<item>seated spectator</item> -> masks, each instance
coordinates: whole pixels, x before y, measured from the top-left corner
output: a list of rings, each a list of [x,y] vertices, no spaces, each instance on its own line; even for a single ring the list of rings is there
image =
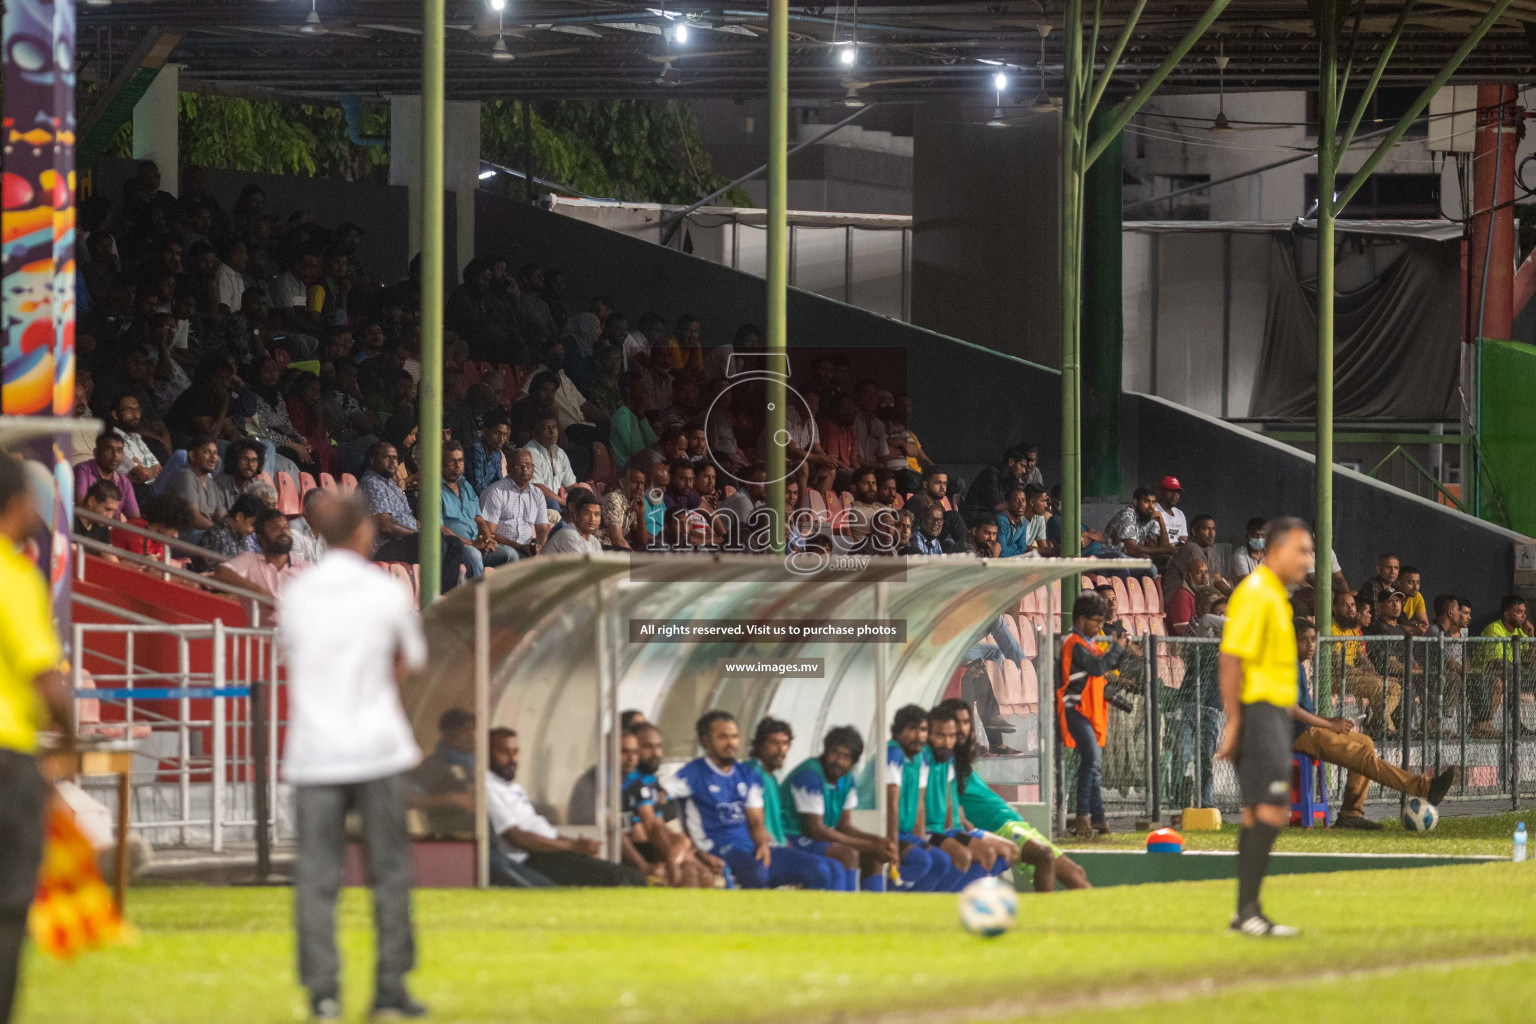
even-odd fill
[[[942,507],[935,503],[929,503],[922,506],[922,511],[916,516],[916,524],[906,550],[907,554],[922,555],[941,555],[954,553],[956,549],[955,543],[945,534],[945,513]]]
[[[1404,596],[1404,604],[1402,616],[1403,625],[1414,636],[1425,636],[1428,630],[1429,620],[1424,597],[1421,590],[1422,582],[1422,575],[1419,569],[1413,566],[1403,566],[1399,574],[1399,588]]]
[[[1503,735],[1500,726],[1495,720],[1501,706],[1505,682],[1512,678],[1514,663],[1513,644],[1477,644],[1473,649],[1473,668],[1480,685],[1469,695],[1472,714],[1477,718],[1470,735],[1480,738],[1494,738]],[[1526,602],[1521,596],[1511,594],[1501,600],[1500,616],[1482,630],[1481,637],[1507,638],[1536,636],[1536,628],[1529,619]],[[1521,668],[1528,671],[1533,667],[1531,659],[1536,646],[1521,644]],[[1530,736],[1530,728],[1520,723],[1520,737]]]
[[[598,316],[590,312],[582,312],[570,319],[560,340],[564,358],[564,370],[566,375],[577,388],[584,392],[591,388],[599,376],[596,347],[601,326]]]
[[[667,515],[665,500],[666,493],[671,477],[671,468],[665,461],[657,460],[649,465],[646,490],[644,492],[644,529],[651,539],[652,546],[665,550]]]
[[[494,530],[493,539],[499,544],[513,549],[521,557],[532,557],[549,534],[550,528],[544,496],[532,483],[533,461],[531,453],[524,449],[517,449],[508,457],[508,476],[493,483],[480,494],[481,514]]]
[[[520,557],[514,549],[497,543],[492,525],[480,513],[479,497],[470,483],[463,476],[465,463],[463,445],[450,440],[443,443],[443,457],[441,497],[442,503],[441,519],[443,528],[460,540],[464,546],[467,575],[472,578],[482,575],[486,566],[495,567],[515,561]]]
[[[619,349],[606,344],[598,349],[596,358],[597,376],[583,388],[588,404],[597,412],[600,420],[611,421],[616,413],[624,404],[625,394],[621,380],[622,368],[622,355]]]
[[[877,515],[885,508],[877,502],[878,489],[876,468],[872,466],[860,466],[851,473],[850,482],[854,499],[848,510],[847,527],[849,534],[854,541],[859,541],[869,536],[874,526]]]
[[[722,502],[713,517],[716,539],[727,551],[746,551],[750,545],[750,526],[756,513],[763,508],[766,495],[767,467],[759,462],[741,472],[742,482],[733,493]]]
[[[295,375],[286,388],[286,407],[291,425],[313,454],[313,463],[321,473],[335,474],[341,471],[335,447],[330,436],[322,386],[319,377],[310,372],[302,372]]]
[[[520,751],[516,731],[502,727],[490,731],[490,764],[486,782],[487,811],[496,845],[491,856],[491,875],[493,884],[523,887],[578,886],[643,886],[644,874],[629,865],[615,864],[601,858],[601,844],[594,839],[561,837],[555,828],[537,810],[523,787],[515,781]]]
[[[184,501],[192,512],[192,531],[199,533],[208,529],[224,517],[228,509],[228,498],[215,479],[214,472],[219,462],[219,450],[213,438],[198,438],[187,448],[187,466],[167,483],[166,492]]]
[[[998,529],[999,557],[1020,557],[1032,551],[1028,538],[1030,525],[1026,512],[1027,498],[1022,484],[1014,483],[1009,487],[1005,496],[1004,511],[996,513],[994,518]]]
[[[707,435],[705,428],[701,426],[693,426],[685,429],[686,443],[686,456],[698,467],[709,462]]]
[[[988,510],[978,509],[968,515],[970,522],[968,552],[983,558],[999,558],[1000,548],[997,538],[997,524],[993,515]]]
[[[1360,601],[1376,608],[1379,604],[1383,593],[1398,589],[1397,581],[1401,570],[1401,562],[1395,554],[1385,552],[1377,556],[1375,574],[1360,587],[1358,594]]]
[[[314,526],[315,511],[322,498],[327,492],[319,488],[314,488],[303,495],[303,514],[290,523],[290,532],[294,543],[293,554],[297,561],[307,564],[317,563],[327,550],[326,542]]]
[[[266,509],[256,519],[255,534],[261,547],[259,552],[244,552],[218,566],[213,575],[218,581],[271,597],[276,597],[278,589],[307,566],[292,557],[293,544],[287,517],[277,509]]]
[[[1366,655],[1365,644],[1359,641],[1342,642],[1344,666],[1345,693],[1361,702],[1373,724],[1385,722],[1390,733],[1395,733],[1395,728],[1390,723],[1401,697],[1401,684],[1395,680],[1385,680]],[[1332,634],[1338,636],[1362,636],[1361,619],[1355,595],[1341,591],[1334,594],[1332,613]]]
[[[566,504],[567,489],[575,485],[576,479],[569,458],[558,443],[560,431],[556,417],[544,416],[537,420],[534,427],[534,437],[523,447],[531,456],[534,466],[533,484],[544,496],[549,507],[558,509]]]
[[[1264,528],[1266,520],[1261,517],[1255,517],[1249,519],[1245,527],[1246,541],[1242,548],[1234,553],[1232,581],[1234,585],[1253,571],[1262,560],[1264,551]]]
[[[256,522],[267,510],[265,503],[254,494],[243,494],[234,499],[226,516],[203,534],[198,545],[221,556],[226,561],[248,551],[250,540],[255,537]],[[214,572],[220,563],[202,559],[195,559],[194,568],[200,572]]]
[[[94,515],[106,519],[119,520],[124,519],[121,510],[123,491],[110,480],[99,480],[80,496],[79,506]],[[112,527],[105,523],[91,522],[77,516],[73,522],[73,533],[105,545],[111,545]]]
[[[1184,511],[1178,507],[1182,497],[1182,486],[1177,478],[1170,475],[1162,478],[1159,484],[1157,496],[1157,508],[1166,526],[1169,543],[1177,547],[1188,538],[1188,528]]]
[[[711,384],[710,414],[706,424],[709,452],[715,463],[728,472],[739,472],[749,461],[736,436],[732,406],[733,393],[724,379],[715,379]]]
[[[1179,587],[1164,595],[1165,622],[1170,636],[1185,636],[1191,624],[1196,622],[1196,593],[1211,584],[1207,565],[1203,560],[1196,558],[1186,561],[1181,574]]]
[[[1113,516],[1103,530],[1105,546],[1112,551],[1122,553],[1126,557],[1151,559],[1155,562],[1165,562],[1175,554],[1175,547],[1168,538],[1166,524],[1159,513],[1154,492],[1148,487],[1138,487],[1133,495],[1132,503]]]
[[[904,508],[904,501],[899,488],[897,475],[891,471],[886,469],[877,470],[876,478],[877,494],[877,503],[891,509],[900,510]]]
[[[625,473],[621,487],[608,490],[601,499],[601,537],[604,548],[614,550],[643,550],[647,545],[644,513],[645,507],[646,471],[632,464]]]
[[[261,444],[251,439],[243,438],[228,444],[222,458],[224,471],[213,478],[227,507],[232,504],[236,498],[246,493],[260,481],[260,474],[265,451]]]
[[[1202,514],[1189,521],[1189,536],[1163,569],[1161,583],[1165,599],[1182,585],[1186,565],[1195,560],[1205,562],[1210,585],[1215,587],[1224,594],[1231,595],[1231,586],[1218,570],[1215,550],[1216,522],[1213,516]]]
[[[477,493],[483,493],[490,485],[503,478],[503,450],[511,439],[511,431],[508,416],[504,410],[496,409],[485,414],[478,437],[465,450],[465,477]]]
[[[1207,586],[1197,589],[1195,597],[1195,610],[1186,630],[1186,635],[1197,637],[1218,638],[1223,637],[1226,619],[1227,596],[1221,594],[1214,586]]]
[[[1131,635],[1130,631],[1118,614],[1117,600],[1114,587],[1108,584],[1101,584],[1094,587],[1094,591],[1104,600],[1105,618],[1102,634],[1114,640]]]
[[[472,836],[475,826],[474,770],[475,766],[475,716],[463,708],[450,708],[438,718],[439,740],[434,748],[411,773],[413,792],[410,805],[424,814],[428,834],[440,836]]]
[[[1377,831],[1383,826],[1364,817],[1364,806],[1369,784],[1374,782],[1408,795],[1424,799],[1432,805],[1438,805],[1448,792],[1457,770],[1449,767],[1432,777],[1428,772],[1416,775],[1377,757],[1375,743],[1346,718],[1322,718],[1317,715],[1313,698],[1312,669],[1317,643],[1316,626],[1299,618],[1294,624],[1298,650],[1298,700],[1291,710],[1291,717],[1295,720],[1293,750],[1316,760],[1341,766],[1347,769],[1342,805],[1332,827]]]
[[[679,512],[690,511],[699,507],[699,497],[693,490],[694,469],[691,460],[680,457],[671,461],[668,468],[668,482],[663,498],[669,519]]]
[[[86,494],[95,483],[105,481],[113,484],[120,492],[121,514],[122,518],[136,518],[139,514],[139,506],[129,475],[122,468],[125,450],[124,439],[109,429],[96,437],[93,458],[79,464],[74,468],[74,487],[77,494]]]
[[[512,443],[519,448],[526,445],[533,437],[537,421],[547,416],[558,417],[555,400],[560,388],[560,378],[550,371],[541,370],[532,375],[526,385],[526,396],[513,403],[509,415]]]
[[[187,502],[172,494],[152,494],[142,505],[140,518],[129,520],[127,524],[174,540],[192,530],[192,512]],[[111,536],[113,546],[138,555],[157,560],[162,559],[166,550],[164,544],[136,533],[113,529]]]
[[[577,488],[572,491],[568,511],[568,521],[564,527],[553,532],[544,546],[544,552],[549,554],[572,553],[601,554],[602,546],[598,534],[601,524],[601,504],[592,492],[584,488]]]
[[[709,514],[716,512],[720,504],[722,497],[719,491],[717,470],[713,463],[689,459],[695,464],[694,485],[693,489],[700,501],[700,509]]]
[[[800,482],[794,479],[789,479],[784,482],[785,505],[784,512],[786,524],[785,549],[787,553],[805,552],[808,548],[808,537],[815,533],[815,522],[809,511],[801,507],[802,488]],[[756,550],[762,546],[749,536],[749,549]]]
[[[905,505],[914,512],[919,530],[923,521],[923,509],[930,504],[937,504],[946,514],[943,536],[955,549],[964,548],[966,537],[965,520],[958,510],[958,505],[949,495],[949,475],[944,468],[930,463],[923,471],[920,490],[912,495]]]
[[[842,871],[833,872],[831,862],[789,847],[775,845],[766,824],[761,774],[736,760],[740,744],[737,722],[729,713],[718,710],[707,713],[696,722],[696,735],[706,754],[683,765],[663,786],[675,799],[687,801],[691,805],[683,820],[689,837],[699,849],[719,857],[729,866],[737,884],[749,890],[799,884],[801,888],[843,890],[847,881]]]
[[[643,385],[635,374],[630,376],[626,401],[614,411],[610,419],[609,446],[615,462],[620,471],[626,470],[635,456],[658,441],[658,436],[646,418],[647,407]]]
[[[1001,462],[983,469],[964,495],[965,509],[992,512],[1003,512],[1008,488],[1015,483],[1021,486],[1028,483],[1043,484],[1037,467],[1038,450],[1035,445],[1026,443],[1014,445],[1007,449]]]
[[[367,471],[359,481],[358,488],[367,502],[378,532],[373,555],[375,561],[419,564],[420,546],[419,524],[403,491],[395,479],[400,459],[394,445],[386,441],[377,443],[369,450]],[[440,593],[446,593],[457,585],[461,566],[468,572],[469,566],[464,553],[464,545],[457,537],[445,535],[440,538],[441,562]]]
[[[164,459],[156,453],[148,440],[140,432],[142,410],[137,398],[128,393],[123,393],[116,398],[110,411],[110,418],[113,432],[122,438],[124,447],[123,459],[119,468],[126,473],[134,487],[146,487],[157,479],[161,471]]]

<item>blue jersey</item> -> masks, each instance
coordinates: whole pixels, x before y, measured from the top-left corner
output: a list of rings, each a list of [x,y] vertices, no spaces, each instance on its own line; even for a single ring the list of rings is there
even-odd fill
[[[857,809],[859,799],[852,772],[845,774],[835,782],[828,781],[820,758],[811,758],[802,763],[787,776],[781,787],[783,797],[783,827],[787,835],[797,836],[802,834],[801,815],[812,815],[820,817],[825,826],[836,829],[844,812]]]
[[[686,801],[684,824],[689,836],[702,851],[713,852],[728,848],[752,850],[755,846],[747,822],[747,809],[763,809],[762,777],[756,770],[739,762],[733,763],[730,769],[722,770],[704,756],[684,764],[666,784],[667,792],[676,799]]]

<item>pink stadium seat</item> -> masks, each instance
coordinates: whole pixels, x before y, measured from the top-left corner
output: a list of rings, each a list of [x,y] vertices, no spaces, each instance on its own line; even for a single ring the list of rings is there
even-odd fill
[[[1127,611],[1133,616],[1146,614],[1147,610],[1145,596],[1139,579],[1133,578],[1127,581],[1123,581],[1128,603],[1121,606],[1122,611]]]
[[[1003,615],[999,617],[1004,626],[1005,630],[1011,634],[1015,642],[1020,642],[1020,633],[1017,624],[1011,615]]]
[[[1144,577],[1140,580],[1145,597],[1147,613],[1161,617],[1164,613],[1162,590],[1158,580],[1148,577]]]
[[[1095,577],[1085,574],[1080,577],[1080,586],[1082,590],[1087,591],[1093,590],[1096,585]]]
[[[840,497],[843,507],[847,508],[851,507],[854,501],[853,494],[849,491],[844,491],[840,492]]]
[[[1154,616],[1148,615],[1147,620],[1148,632],[1154,635],[1160,636],[1164,636],[1168,635],[1164,617],[1160,615]]]
[[[818,522],[823,523],[829,521],[830,515],[825,496],[822,492],[808,489],[805,494],[804,507],[810,509]]]
[[[1059,622],[1062,608],[1061,580],[1055,580],[1051,584],[1048,612],[1049,617]]]
[[[1021,648],[1026,658],[1033,658],[1037,656],[1038,650],[1038,638],[1034,625],[1026,617],[1020,616],[1015,622]]]
[[[1034,664],[1026,661],[1020,667],[1024,699],[1023,703],[1027,705],[1038,705],[1040,698],[1040,689],[1038,676]]]
[[[257,474],[257,479],[275,487],[275,482],[271,474],[264,471]]]
[[[340,479],[340,490],[342,494],[351,494],[357,489],[357,480],[353,475],[343,473]]]
[[[1117,609],[1123,614],[1131,611],[1131,606],[1125,582],[1117,577],[1109,579],[1109,583],[1115,594]]]
[[[335,492],[339,489],[335,479],[330,473],[321,473],[318,482],[321,489],[331,492]]]
[[[306,472],[301,472],[299,480],[299,492],[301,497],[319,486],[313,476]]]
[[[302,499],[298,489],[291,476],[286,473],[278,473],[277,478],[278,508],[284,515],[292,517],[302,514]]]

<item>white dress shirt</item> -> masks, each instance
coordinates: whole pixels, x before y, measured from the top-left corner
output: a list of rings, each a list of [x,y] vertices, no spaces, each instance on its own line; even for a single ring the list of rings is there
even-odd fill
[[[558,832],[537,810],[527,793],[519,783],[508,781],[489,771],[486,778],[487,810],[491,828],[495,835],[503,837],[507,830],[513,828],[549,839],[558,838]],[[527,861],[528,853],[509,844],[508,849],[513,860],[519,863]]]
[[[120,469],[126,473],[135,468],[144,468],[149,469],[159,465],[159,461],[149,448],[140,433],[129,433],[114,427],[112,432],[124,440],[124,454]]]
[[[290,531],[293,543],[292,554],[295,559],[312,565],[319,562],[328,549],[323,539],[315,534],[306,519],[301,516],[291,521]]]
[[[532,457],[534,469],[533,482],[557,493],[561,488],[573,486],[577,481],[568,457],[558,445],[547,451],[542,444],[534,440],[524,446]]]
[[[289,688],[289,729],[285,762],[287,780],[294,785],[338,785],[384,778],[412,769],[422,758],[400,700],[393,664],[398,653],[411,671],[426,665],[427,645],[409,590],[387,574],[350,550],[332,550],[307,571],[295,577],[279,591],[278,601]]]
[[[480,496],[481,515],[494,526],[497,534],[519,544],[525,544],[533,539],[535,525],[547,521],[545,497],[531,482],[526,488],[520,490],[510,477],[505,477],[489,485]]]
[[[216,267],[214,280],[217,292],[217,302],[228,308],[229,312],[240,312],[245,285],[242,274],[225,264],[221,263]]]

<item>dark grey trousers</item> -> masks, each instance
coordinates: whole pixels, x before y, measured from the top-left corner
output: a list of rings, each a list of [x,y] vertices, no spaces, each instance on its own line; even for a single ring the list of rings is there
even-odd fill
[[[297,826],[295,889],[300,981],[314,998],[339,998],[339,960],[335,937],[335,908],[341,885],[346,842],[345,819],[350,808],[360,811],[368,871],[374,897],[374,919],[377,936],[376,999],[398,999],[404,992],[404,975],[414,967],[415,951],[410,911],[411,857],[406,819],[409,784],[405,773],[358,784],[296,786]]]

